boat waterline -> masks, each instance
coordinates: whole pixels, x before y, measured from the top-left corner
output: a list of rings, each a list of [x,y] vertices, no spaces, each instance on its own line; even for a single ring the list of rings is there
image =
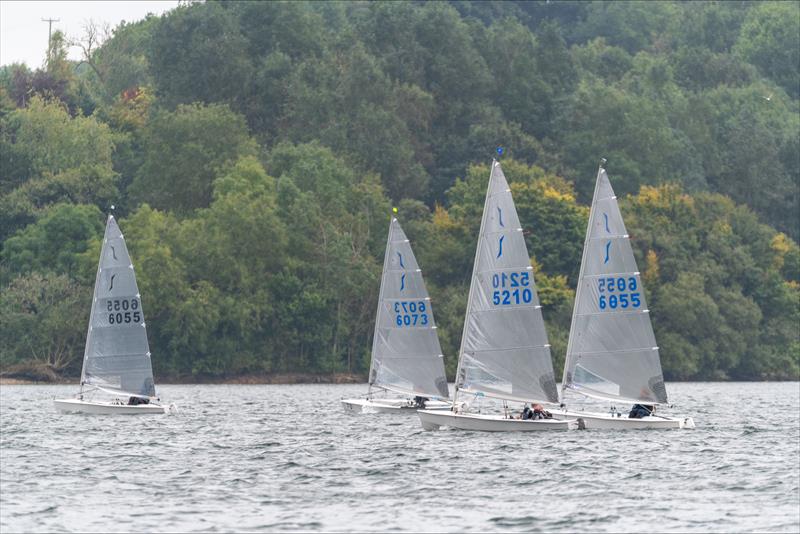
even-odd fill
[[[563,420],[551,419],[527,420],[515,419],[494,415],[467,413],[460,413],[444,410],[417,410],[423,429],[428,430],[439,430],[442,426],[456,429],[492,432],[524,432],[577,430],[581,426],[578,419],[567,419]]]
[[[676,418],[657,416],[649,416],[641,418],[631,418],[623,414],[561,410],[550,410],[553,418],[562,420],[575,419],[582,419],[585,429],[623,430],[646,429],[691,429],[695,427],[693,418]]]
[[[62,413],[82,413],[100,415],[149,415],[166,414],[168,407],[157,404],[144,404],[134,405],[118,404],[110,402],[89,401],[73,398],[71,399],[53,399],[55,408]]]

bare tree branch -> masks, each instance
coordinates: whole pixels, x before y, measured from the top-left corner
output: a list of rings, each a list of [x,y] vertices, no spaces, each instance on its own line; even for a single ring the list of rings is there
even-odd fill
[[[97,62],[95,57],[96,52],[111,35],[110,27],[108,23],[98,23],[91,19],[84,21],[82,37],[76,38],[72,38],[68,41],[68,45],[80,48],[82,57],[78,64],[87,64],[96,74],[100,80],[104,84],[105,78],[103,70]]]

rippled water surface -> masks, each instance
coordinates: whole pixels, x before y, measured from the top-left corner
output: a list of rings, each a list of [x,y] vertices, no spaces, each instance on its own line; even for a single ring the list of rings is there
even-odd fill
[[[694,416],[697,429],[665,431],[583,431],[527,434],[421,430],[417,415],[344,414],[338,399],[363,393],[366,387],[333,385],[257,386],[163,385],[158,393],[178,406],[178,413],[162,416],[125,417],[58,415],[50,399],[74,393],[74,386],[1,386],[0,392],[0,531],[34,531],[364,531],[680,531],[800,531],[800,385],[796,383],[670,383],[667,389],[676,405],[669,413]]]

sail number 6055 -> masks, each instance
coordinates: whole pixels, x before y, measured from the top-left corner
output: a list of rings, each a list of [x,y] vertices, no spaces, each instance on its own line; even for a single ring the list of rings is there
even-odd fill
[[[107,301],[108,320],[110,324],[135,323],[139,323],[142,321],[141,312],[139,309],[139,301],[135,298],[129,299],[112,299]]]
[[[598,303],[601,310],[622,308],[620,309],[625,309],[630,307],[637,308],[641,306],[640,294],[637,290],[638,286],[636,277],[605,277],[598,280],[598,292],[600,293]]]

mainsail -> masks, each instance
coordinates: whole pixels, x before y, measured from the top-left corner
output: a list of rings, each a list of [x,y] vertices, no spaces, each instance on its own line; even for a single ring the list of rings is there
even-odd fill
[[[493,161],[477,247],[462,338],[456,384],[456,389],[510,400],[559,402],[544,322],[534,282],[533,272],[524,237],[509,187],[499,162]]]
[[[81,385],[90,385],[115,392],[151,397],[155,397],[155,392],[149,347],[147,339],[144,316],[134,271],[123,236],[113,216],[108,216],[95,284],[92,307],[83,363]]]
[[[562,388],[569,388],[593,397],[648,403],[667,403],[667,396],[658,352],[640,276],[617,201],[605,170],[601,167],[598,174],[584,247],[565,365]]]
[[[374,334],[369,385],[404,393],[432,397],[449,398],[442,353],[438,337],[429,296],[411,246],[397,219],[393,217],[390,224],[385,256]]]

